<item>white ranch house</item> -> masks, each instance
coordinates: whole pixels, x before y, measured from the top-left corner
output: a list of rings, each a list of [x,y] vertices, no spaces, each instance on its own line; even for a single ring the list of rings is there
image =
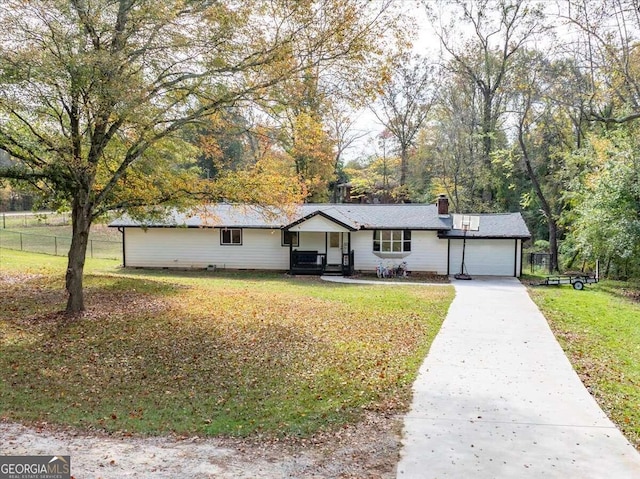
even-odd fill
[[[199,268],[269,270],[289,271],[294,274],[319,274],[327,272],[349,275],[355,271],[372,272],[381,264],[388,266],[406,262],[409,271],[447,275],[461,272],[463,242],[466,242],[465,256],[466,274],[478,275],[521,276],[522,267],[522,244],[531,236],[519,213],[473,215],[465,217],[448,214],[448,200],[441,196],[436,205],[418,204],[372,205],[368,204],[306,204],[299,206],[295,217],[263,214],[258,207],[218,204],[199,214],[189,215],[173,213],[161,222],[137,222],[125,216],[109,224],[121,230],[123,237],[123,261],[125,267],[159,268]]]

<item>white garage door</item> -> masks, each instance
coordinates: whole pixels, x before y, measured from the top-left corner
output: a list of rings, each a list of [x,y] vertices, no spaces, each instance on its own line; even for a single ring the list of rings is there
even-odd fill
[[[465,260],[465,273],[472,275],[481,275],[514,276],[516,256],[516,240],[512,239],[469,239],[466,241]],[[449,274],[455,274],[460,272],[462,258],[463,240],[452,240],[450,242]]]

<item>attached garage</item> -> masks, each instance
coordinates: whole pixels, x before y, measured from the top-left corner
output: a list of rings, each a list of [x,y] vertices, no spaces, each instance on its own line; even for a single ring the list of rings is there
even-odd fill
[[[465,273],[471,275],[520,276],[521,270],[521,239],[468,239],[466,243],[465,256]],[[449,274],[461,273],[463,243],[463,239],[449,239]]]
[[[452,275],[462,273],[472,276],[512,276],[519,277],[522,272],[522,254],[523,242],[531,237],[520,214],[516,213],[502,213],[504,214],[452,215],[452,229],[441,233],[441,238],[448,240],[448,274]],[[464,257],[464,272],[462,266],[463,247],[465,252]]]

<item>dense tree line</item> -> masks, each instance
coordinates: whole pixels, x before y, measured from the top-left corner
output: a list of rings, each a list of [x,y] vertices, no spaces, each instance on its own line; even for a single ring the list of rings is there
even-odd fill
[[[638,275],[640,234],[639,147],[635,139],[640,117],[640,15],[634,0],[570,0],[558,3],[513,0],[429,1],[422,4],[427,21],[412,26],[410,15],[402,14],[403,2],[355,0],[264,1],[142,0],[40,0],[28,2],[7,0],[0,14],[0,146],[13,160],[1,167],[0,176],[12,185],[40,196],[39,204],[71,209],[73,237],[66,280],[69,313],[83,310],[82,279],[89,227],[104,212],[117,210],[140,216],[162,214],[163,207],[188,207],[207,201],[257,202],[280,207],[300,201],[329,201],[335,186],[349,181],[355,201],[428,202],[444,191],[456,212],[523,211],[536,241],[548,244],[553,268],[576,268],[600,258],[609,273],[624,276]],[[358,112],[372,109],[383,128],[372,155],[354,147],[365,133],[355,128]],[[411,50],[411,39],[420,27],[433,37],[439,53]]]
[[[533,242],[551,254],[551,268],[557,270],[592,268],[598,258],[607,274],[625,277],[640,275],[640,197],[638,193],[640,154],[635,137],[640,110],[640,17],[636,2],[619,0],[597,1],[540,2],[480,0],[472,2],[423,2],[431,20],[430,26],[440,43],[442,55],[412,59],[414,66],[403,65],[384,87],[380,111],[387,116],[387,99],[409,94],[418,104],[405,102],[393,117],[382,122],[386,128],[380,138],[385,152],[351,162],[347,168],[358,198],[380,201],[432,201],[438,193],[446,192],[455,212],[522,211],[534,236]],[[400,72],[428,66],[439,72],[416,95]],[[414,111],[425,112],[409,143],[394,127]]]

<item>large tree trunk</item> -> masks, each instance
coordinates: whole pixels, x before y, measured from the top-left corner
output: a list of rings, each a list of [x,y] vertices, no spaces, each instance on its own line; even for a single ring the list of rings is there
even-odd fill
[[[526,152],[523,156],[526,169],[533,186],[536,194],[541,205],[542,210],[547,220],[550,258],[550,273],[557,272],[559,271],[558,264],[558,226],[552,209],[543,192],[537,177],[533,169]]]
[[[566,267],[568,270],[572,270],[575,263],[580,253],[580,251],[578,250],[576,250],[571,257],[566,265]]]
[[[544,213],[547,217],[549,236],[550,262],[550,273],[559,272],[558,249],[558,242],[557,237],[558,229],[557,224],[555,220],[551,211],[549,211]]]
[[[408,167],[408,153],[407,148],[404,144],[401,148],[401,155],[400,178],[400,186],[404,186],[406,182]]]
[[[557,240],[558,232],[558,226],[552,208],[545,196],[537,176],[533,168],[524,139],[522,124],[520,124],[518,139],[522,154],[523,162],[528,176],[531,182],[544,214],[547,220],[549,235],[550,261],[550,272],[558,272],[558,244]]]
[[[73,203],[72,214],[72,240],[70,249],[68,255],[68,266],[66,274],[66,290],[68,294],[66,309],[67,314],[74,314],[84,311],[83,278],[86,255],[89,233],[91,222],[91,214],[88,205],[80,199],[75,199]],[[77,195],[81,197],[85,195]]]
[[[485,166],[489,168],[492,166],[491,159],[491,154],[493,150],[493,126],[492,97],[491,93],[488,91],[483,91],[483,102],[482,125],[481,124],[482,131],[483,159]]]
[[[494,149],[493,140],[494,133],[493,128],[492,96],[491,92],[487,90],[483,90],[483,104],[482,125],[482,139],[483,161],[487,176],[484,180],[482,186],[482,200],[490,207],[494,197],[494,193],[492,184],[493,170],[491,155]]]

